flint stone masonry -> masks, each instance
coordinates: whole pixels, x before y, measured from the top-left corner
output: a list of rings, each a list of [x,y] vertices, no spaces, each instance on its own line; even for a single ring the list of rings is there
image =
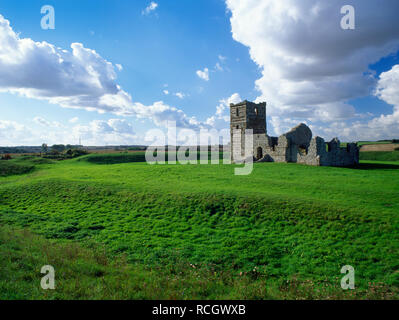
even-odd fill
[[[340,142],[337,137],[326,143],[322,138],[317,136],[312,138],[312,132],[308,126],[302,123],[292,129],[279,137],[272,137],[267,134],[266,119],[266,103],[261,103],[257,104],[246,100],[240,103],[230,105],[230,115],[231,121],[230,125],[231,137],[231,158],[233,162],[241,162],[245,157],[245,130],[249,129],[253,130],[253,145],[249,149],[254,160],[258,162],[291,162],[319,166],[352,166],[359,163],[359,148],[356,143],[348,143],[346,148],[340,147]]]

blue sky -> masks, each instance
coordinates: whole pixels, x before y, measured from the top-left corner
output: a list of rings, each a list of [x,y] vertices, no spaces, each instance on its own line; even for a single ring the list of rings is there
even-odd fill
[[[266,100],[270,106],[268,133],[278,135],[299,122],[307,122],[316,133],[329,138],[338,135],[344,140],[399,137],[395,127],[399,118],[395,114],[396,90],[392,98],[392,87],[386,87],[392,77],[396,79],[393,68],[398,62],[398,37],[395,32],[382,40],[377,31],[370,35],[370,48],[360,43],[349,50],[351,54],[343,52],[331,54],[331,65],[341,66],[339,59],[350,61],[359,50],[365,53],[356,61],[363,61],[353,70],[333,75],[336,79],[330,83],[324,79],[331,79],[331,70],[327,70],[328,60],[311,64],[306,72],[296,61],[292,66],[292,77],[283,75],[291,72],[287,65],[287,56],[276,56],[275,52],[294,52],[298,48],[297,62],[308,55],[306,45],[316,48],[323,37],[306,37],[307,30],[303,30],[304,44],[297,40],[290,15],[276,7],[270,7],[265,1],[212,0],[190,1],[154,0],[154,10],[145,11],[152,1],[104,0],[72,0],[67,1],[7,0],[0,2],[0,16],[9,21],[12,31],[21,39],[32,39],[35,43],[44,42],[71,52],[71,43],[78,43],[97,52],[103,61],[112,63],[116,77],[107,75],[102,86],[112,88],[103,94],[120,92],[127,106],[121,111],[114,103],[96,112],[100,95],[96,89],[96,96],[88,105],[84,103],[48,101],[55,96],[64,97],[65,93],[53,88],[36,88],[40,77],[52,78],[46,61],[50,56],[42,52],[29,55],[27,62],[35,71],[32,79],[17,79],[18,87],[7,83],[7,73],[0,73],[0,90],[0,145],[75,143],[80,136],[88,144],[136,144],[142,142],[145,132],[151,128],[164,126],[164,119],[177,119],[181,126],[197,130],[202,127],[228,128],[228,103],[240,100]],[[40,24],[42,16],[40,10],[43,5],[52,5],[55,10],[55,30],[42,30]],[[335,6],[318,9],[317,15],[329,14],[329,23],[339,24],[329,12],[333,9],[339,19],[340,4],[338,0]],[[298,9],[297,24],[301,22],[300,9],[314,11],[319,1],[314,1],[311,7],[296,8],[290,0],[280,1],[289,8]],[[348,1],[356,3],[359,13],[368,17],[374,8],[358,1]],[[384,33],[396,27],[398,23],[388,17],[381,27]],[[352,32],[360,38],[370,31],[361,25],[362,19],[360,15],[358,29]],[[325,96],[327,101],[312,100],[302,94],[308,90],[311,97]],[[298,83],[298,77],[302,79],[298,87],[303,87],[300,93],[292,89],[291,83]],[[387,0],[387,12],[398,9],[394,2]],[[199,77],[197,71],[204,71],[208,68],[209,80]],[[380,75],[383,71],[388,75],[383,87]],[[287,18],[286,30],[276,25]],[[352,82],[360,83],[349,88],[347,84],[349,74]],[[334,32],[339,36],[347,37],[338,27]],[[373,93],[379,85],[383,94],[377,96]],[[308,74],[310,69],[317,70],[317,78]],[[375,71],[368,81],[364,74]],[[381,115],[392,116],[389,120],[380,119]],[[81,64],[90,66],[91,58]],[[387,121],[392,129],[382,130],[386,125]],[[373,50],[376,43],[382,50]],[[101,73],[106,62],[98,67]],[[321,61],[316,54],[314,61]],[[26,53],[21,45],[20,52]],[[120,86],[119,91],[112,84]]]

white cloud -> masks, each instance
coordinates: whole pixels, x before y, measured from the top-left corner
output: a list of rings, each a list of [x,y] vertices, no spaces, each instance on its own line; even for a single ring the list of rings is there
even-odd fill
[[[219,62],[216,63],[214,70],[217,71],[224,71],[224,69],[223,65],[227,59],[228,58],[221,55],[218,55]]]
[[[19,145],[29,144],[30,140],[28,139],[32,137],[32,132],[27,128],[25,126],[14,121],[0,120],[0,140],[2,146],[10,146],[15,145],[15,141],[19,141]]]
[[[308,0],[300,1],[288,0],[250,1],[226,0],[227,7],[231,12],[231,23],[233,38],[248,47],[252,60],[261,68],[262,77],[255,82],[260,94],[256,101],[268,101],[268,115],[277,119],[271,122],[272,126],[278,129],[278,118],[283,125],[286,119],[300,121],[307,119],[314,123],[319,122],[328,122],[332,125],[338,120],[354,120],[356,115],[353,107],[347,102],[352,99],[369,95],[377,82],[373,73],[369,71],[369,65],[399,49],[399,21],[395,13],[399,11],[399,2],[393,0],[371,1],[354,0],[350,2],[356,9],[356,31],[341,30],[340,25],[341,16],[340,9],[346,1],[324,1]]]
[[[209,81],[209,69],[207,68],[206,67],[203,71],[201,70],[196,71],[197,76],[202,79],[206,81]]]
[[[174,94],[176,95],[174,96],[176,96],[181,99],[184,99],[186,95],[184,93],[178,92]]]
[[[42,126],[49,127],[51,125],[50,122],[49,122],[46,120],[40,117],[36,117],[32,120],[36,123]]]
[[[157,124],[164,124],[166,120],[176,120],[177,124],[191,128],[198,128],[200,124],[193,117],[189,117],[182,111],[160,102],[147,106],[137,102],[133,102],[130,94],[123,90],[116,81],[115,65],[101,57],[98,53],[91,49],[85,48],[81,43],[73,43],[70,51],[59,48],[46,42],[36,42],[28,38],[21,38],[12,29],[8,21],[0,15],[0,91],[18,94],[31,98],[42,100],[68,108],[84,109],[90,111],[96,111],[100,113],[111,113],[119,115],[151,119]]]
[[[236,104],[242,101],[240,96],[238,93],[234,93],[228,98],[222,99],[219,101],[219,105],[216,107],[216,111],[214,115],[208,118],[205,123],[211,127],[219,129],[222,129],[229,128],[230,114],[228,111],[231,103]]]
[[[92,120],[89,124],[85,125],[77,125],[72,128],[72,134],[73,140],[78,140],[80,137],[85,145],[124,144],[133,144],[137,142],[137,136],[135,132],[131,123],[124,119],[111,119],[107,120]]]
[[[215,70],[219,71],[223,71],[223,68],[219,62],[217,62],[215,66]]]
[[[151,2],[142,12],[142,15],[147,15],[156,10],[158,6],[159,5],[155,2]]]
[[[80,120],[79,119],[78,117],[74,117],[70,119],[69,122],[72,123],[76,123]]]
[[[125,119],[93,120],[86,125],[76,124],[72,127],[58,126],[54,126],[53,123],[37,116],[34,121],[41,125],[33,130],[22,124],[12,121],[0,120],[0,140],[2,146],[29,145],[40,145],[41,143],[56,144],[77,144],[80,138],[85,145],[128,144],[138,144],[141,140],[139,136],[134,131],[132,124]]]
[[[9,21],[0,16],[0,90],[19,94],[31,98],[46,100],[52,103],[71,108],[81,108],[121,114],[132,113],[131,107],[127,103],[117,104],[121,99],[130,100],[128,94],[122,90],[116,82],[115,66],[103,58],[93,50],[86,48],[81,43],[73,43],[70,51],[64,50],[46,42],[35,42],[27,37],[22,39],[10,28]]]
[[[339,132],[341,138],[346,141],[390,139],[399,138],[399,65],[394,65],[390,71],[382,72],[378,80],[374,94],[380,99],[393,106],[393,113],[376,117],[372,114],[366,114],[358,120],[350,122],[348,121],[338,121],[332,122],[329,126],[321,125],[315,125],[312,129],[321,134],[330,138],[336,136]],[[281,127],[281,121],[277,120],[277,121]],[[367,121],[359,121],[365,119]]]
[[[65,127],[62,124],[57,121],[53,121],[51,122],[41,117],[35,117],[33,120],[35,123],[41,125],[39,126],[48,127],[58,128]]]
[[[169,91],[167,90],[163,90],[163,92],[165,95],[169,95]]]
[[[123,66],[120,64],[115,64],[116,68],[120,71],[124,70],[123,69]]]
[[[381,73],[377,86],[375,93],[375,95],[389,104],[395,106],[396,109],[399,108],[399,64],[392,67],[392,69],[386,72]]]
[[[151,118],[157,126],[166,126],[167,121],[175,121],[178,128],[199,129],[205,125],[198,121],[197,121],[195,117],[190,117],[186,115],[183,111],[165,104],[161,101],[156,102],[150,106],[145,106],[136,102],[135,109],[139,118]]]

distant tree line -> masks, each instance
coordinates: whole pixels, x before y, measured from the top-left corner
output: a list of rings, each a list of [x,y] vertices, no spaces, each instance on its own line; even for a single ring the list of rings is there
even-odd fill
[[[89,153],[85,150],[80,147],[82,146],[75,146],[67,144],[67,145],[60,144],[56,144],[50,147],[50,148],[44,143],[41,148],[41,156],[45,158],[60,160],[74,158],[84,155],[88,154]]]

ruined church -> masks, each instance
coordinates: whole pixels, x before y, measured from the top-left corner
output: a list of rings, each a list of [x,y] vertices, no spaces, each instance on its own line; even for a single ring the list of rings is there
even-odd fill
[[[325,142],[323,138],[317,136],[312,138],[312,132],[308,126],[302,123],[292,129],[288,132],[278,137],[272,137],[267,134],[266,115],[266,103],[261,103],[257,104],[246,100],[237,104],[230,104],[230,108],[231,156],[232,162],[239,162],[246,157],[248,157],[248,152],[245,156],[245,129],[252,129],[253,142],[253,146],[249,146],[252,153],[253,160],[259,162],[289,162],[320,166],[352,166],[359,163],[359,149],[356,143],[348,143],[346,147],[341,147],[340,142],[336,137],[329,142]]]

